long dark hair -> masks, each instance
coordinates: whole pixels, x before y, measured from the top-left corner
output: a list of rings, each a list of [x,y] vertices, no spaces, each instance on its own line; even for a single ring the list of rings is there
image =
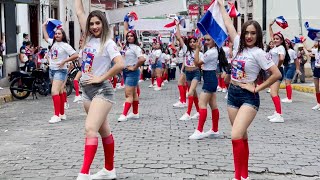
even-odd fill
[[[225,52],[221,46],[221,48],[217,47],[218,55],[219,67],[221,71],[222,69],[226,71],[227,73],[227,68],[229,68],[228,65],[228,60],[227,60]]]
[[[125,47],[129,47],[129,44],[134,44],[138,46],[139,46],[138,38],[137,37],[136,33],[132,30],[130,30],[126,35],[126,43],[124,47],[125,49]],[[129,33],[133,35],[134,39],[134,42],[133,43],[129,43],[128,40],[128,35]]]
[[[190,36],[192,37],[188,37],[186,47],[187,45],[187,51],[191,52],[190,53],[191,55],[193,50],[190,46],[190,44],[191,40],[195,40],[193,41],[197,42],[197,38],[194,36]]]
[[[249,25],[253,25],[255,27],[256,31],[256,41],[254,45],[259,48],[263,49],[263,37],[262,30],[260,25],[257,21],[251,20],[247,20],[243,25],[241,29],[240,41],[238,53],[242,52],[247,46],[245,40],[245,38],[246,30]]]
[[[288,65],[290,60],[290,55],[289,57],[288,51],[286,47],[285,39],[283,35],[281,34],[283,33],[278,32],[280,33],[275,33],[274,36],[278,36],[282,41],[281,45],[284,47],[286,55],[285,56],[283,64],[286,65]]]
[[[58,28],[60,29],[57,29],[57,31],[60,30],[62,34],[62,42],[67,43],[68,43],[67,40],[66,34],[64,30],[62,28]],[[56,38],[54,36],[53,41],[53,45],[56,41]]]

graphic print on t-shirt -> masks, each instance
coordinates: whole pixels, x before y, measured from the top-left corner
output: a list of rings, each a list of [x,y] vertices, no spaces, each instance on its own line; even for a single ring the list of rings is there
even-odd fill
[[[232,68],[231,74],[233,79],[241,80],[242,79],[246,78],[245,65],[246,61],[243,59],[237,58],[240,60],[234,60],[231,62]]]
[[[59,50],[55,49],[51,51],[51,59],[53,60],[57,60],[58,56],[58,51]]]
[[[188,55],[186,57],[186,65],[190,67],[194,66],[194,58],[195,57]]]
[[[85,73],[90,73],[92,70],[92,66],[94,58],[94,54],[90,53],[87,53],[86,58],[83,60],[82,65],[82,72]]]

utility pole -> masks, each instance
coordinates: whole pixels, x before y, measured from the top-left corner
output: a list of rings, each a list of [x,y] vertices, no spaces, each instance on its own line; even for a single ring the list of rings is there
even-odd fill
[[[265,0],[263,0],[263,5],[262,20],[262,28],[263,32],[264,42],[266,45],[266,31],[267,17],[266,9],[267,7],[267,1]]]
[[[298,9],[299,19],[300,33],[298,33],[302,36],[303,35],[302,30],[302,21],[301,6],[301,0],[297,0]]]

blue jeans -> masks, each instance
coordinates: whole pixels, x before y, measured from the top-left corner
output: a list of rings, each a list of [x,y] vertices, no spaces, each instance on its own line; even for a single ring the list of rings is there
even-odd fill
[[[138,69],[134,71],[129,71],[128,69],[124,69],[123,72],[124,83],[127,87],[128,86],[134,87],[138,85],[139,78],[140,74],[140,69]]]
[[[55,70],[49,69],[49,78],[52,80],[56,80],[65,81],[67,78],[67,69],[61,69]]]
[[[191,71],[185,71],[187,82],[190,84],[191,81],[194,80],[200,81],[200,70],[198,69]]]
[[[287,80],[292,80],[295,74],[296,69],[296,65],[293,63],[290,64],[284,67],[284,79]]]
[[[202,88],[203,92],[208,93],[215,93],[217,89],[218,83],[218,81],[216,76],[216,72],[217,71],[213,70],[208,71],[204,70],[202,71],[203,73],[203,79],[204,81],[203,86]]]
[[[230,85],[228,91],[228,98],[227,103],[228,107],[230,107],[238,109],[243,105],[249,106],[253,108],[257,111],[259,110],[260,102],[259,94],[257,93],[253,93],[245,89],[243,89],[239,86],[231,84]]]

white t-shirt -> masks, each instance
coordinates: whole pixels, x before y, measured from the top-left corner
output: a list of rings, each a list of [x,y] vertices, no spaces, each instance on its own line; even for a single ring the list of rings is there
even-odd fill
[[[81,63],[82,75],[81,80],[85,80],[89,78],[88,74],[92,74],[96,76],[100,76],[107,72],[110,68],[111,62],[114,58],[121,55],[119,51],[115,42],[111,39],[107,40],[105,44],[104,45],[103,52],[99,53],[100,47],[100,38],[97,38],[91,37],[89,41],[86,44],[86,45],[83,50]]]
[[[132,66],[138,63],[138,59],[139,57],[143,57],[142,51],[140,47],[134,44],[129,44],[129,46],[125,46],[124,50],[125,64],[126,68],[128,66]]]
[[[272,59],[275,65],[278,65],[279,61],[279,55],[284,55],[285,57],[286,53],[285,48],[281,45],[277,47],[274,47],[274,48],[270,50],[271,56],[272,54]]]
[[[170,68],[175,68],[177,65],[177,58],[171,58],[171,61]]]
[[[254,48],[246,48],[240,53],[236,53],[236,56],[232,59],[231,64],[232,67],[231,72],[231,79],[238,82],[246,83],[253,82],[256,80],[260,70],[262,69],[265,70],[269,69],[270,67],[274,65],[274,63],[271,58],[266,58],[268,57],[266,53],[263,49],[256,47],[252,47]],[[239,46],[240,38],[239,34],[235,39],[233,48],[238,50]]]
[[[55,70],[56,70],[60,69],[58,64],[62,62],[62,61],[66,59],[70,56],[76,53],[76,52],[68,43],[62,42],[58,42],[56,41],[53,45],[53,39],[48,39],[48,43],[52,46],[50,50],[50,54],[49,59],[50,57],[49,65],[50,69]],[[64,67],[61,69],[67,69],[67,64],[64,64]]]
[[[153,60],[154,64],[156,60],[161,62],[162,61],[161,57],[162,59],[162,51],[159,49],[155,50],[152,52]]]
[[[196,67],[194,63],[194,59],[195,53],[194,51],[191,52],[187,50],[187,46],[185,44],[183,47],[183,51],[185,54],[185,59],[184,63],[186,67]],[[203,53],[201,52],[199,52],[199,60],[203,61]]]
[[[177,59],[178,63],[183,63],[184,62],[185,54],[182,48],[178,53]]]
[[[294,49],[289,48],[288,53],[290,57],[290,60],[289,64],[291,64],[295,62],[295,59],[297,59],[297,55],[296,51],[292,50]]]
[[[228,63],[231,63],[230,52],[230,48],[227,46],[223,46],[223,49],[225,53],[226,57],[226,58],[228,61]]]
[[[314,49],[316,48],[312,49],[312,52],[315,56],[315,66],[318,68],[320,68],[320,51],[319,53],[318,49]]]
[[[144,65],[149,65],[150,61],[149,63],[149,55],[145,54],[143,54],[143,55],[146,60],[144,63]]]
[[[209,49],[204,53],[203,62],[204,62],[203,66],[203,70],[207,70],[207,71],[211,70],[215,70],[217,69],[218,61],[218,51],[216,47],[212,47],[214,48]]]

